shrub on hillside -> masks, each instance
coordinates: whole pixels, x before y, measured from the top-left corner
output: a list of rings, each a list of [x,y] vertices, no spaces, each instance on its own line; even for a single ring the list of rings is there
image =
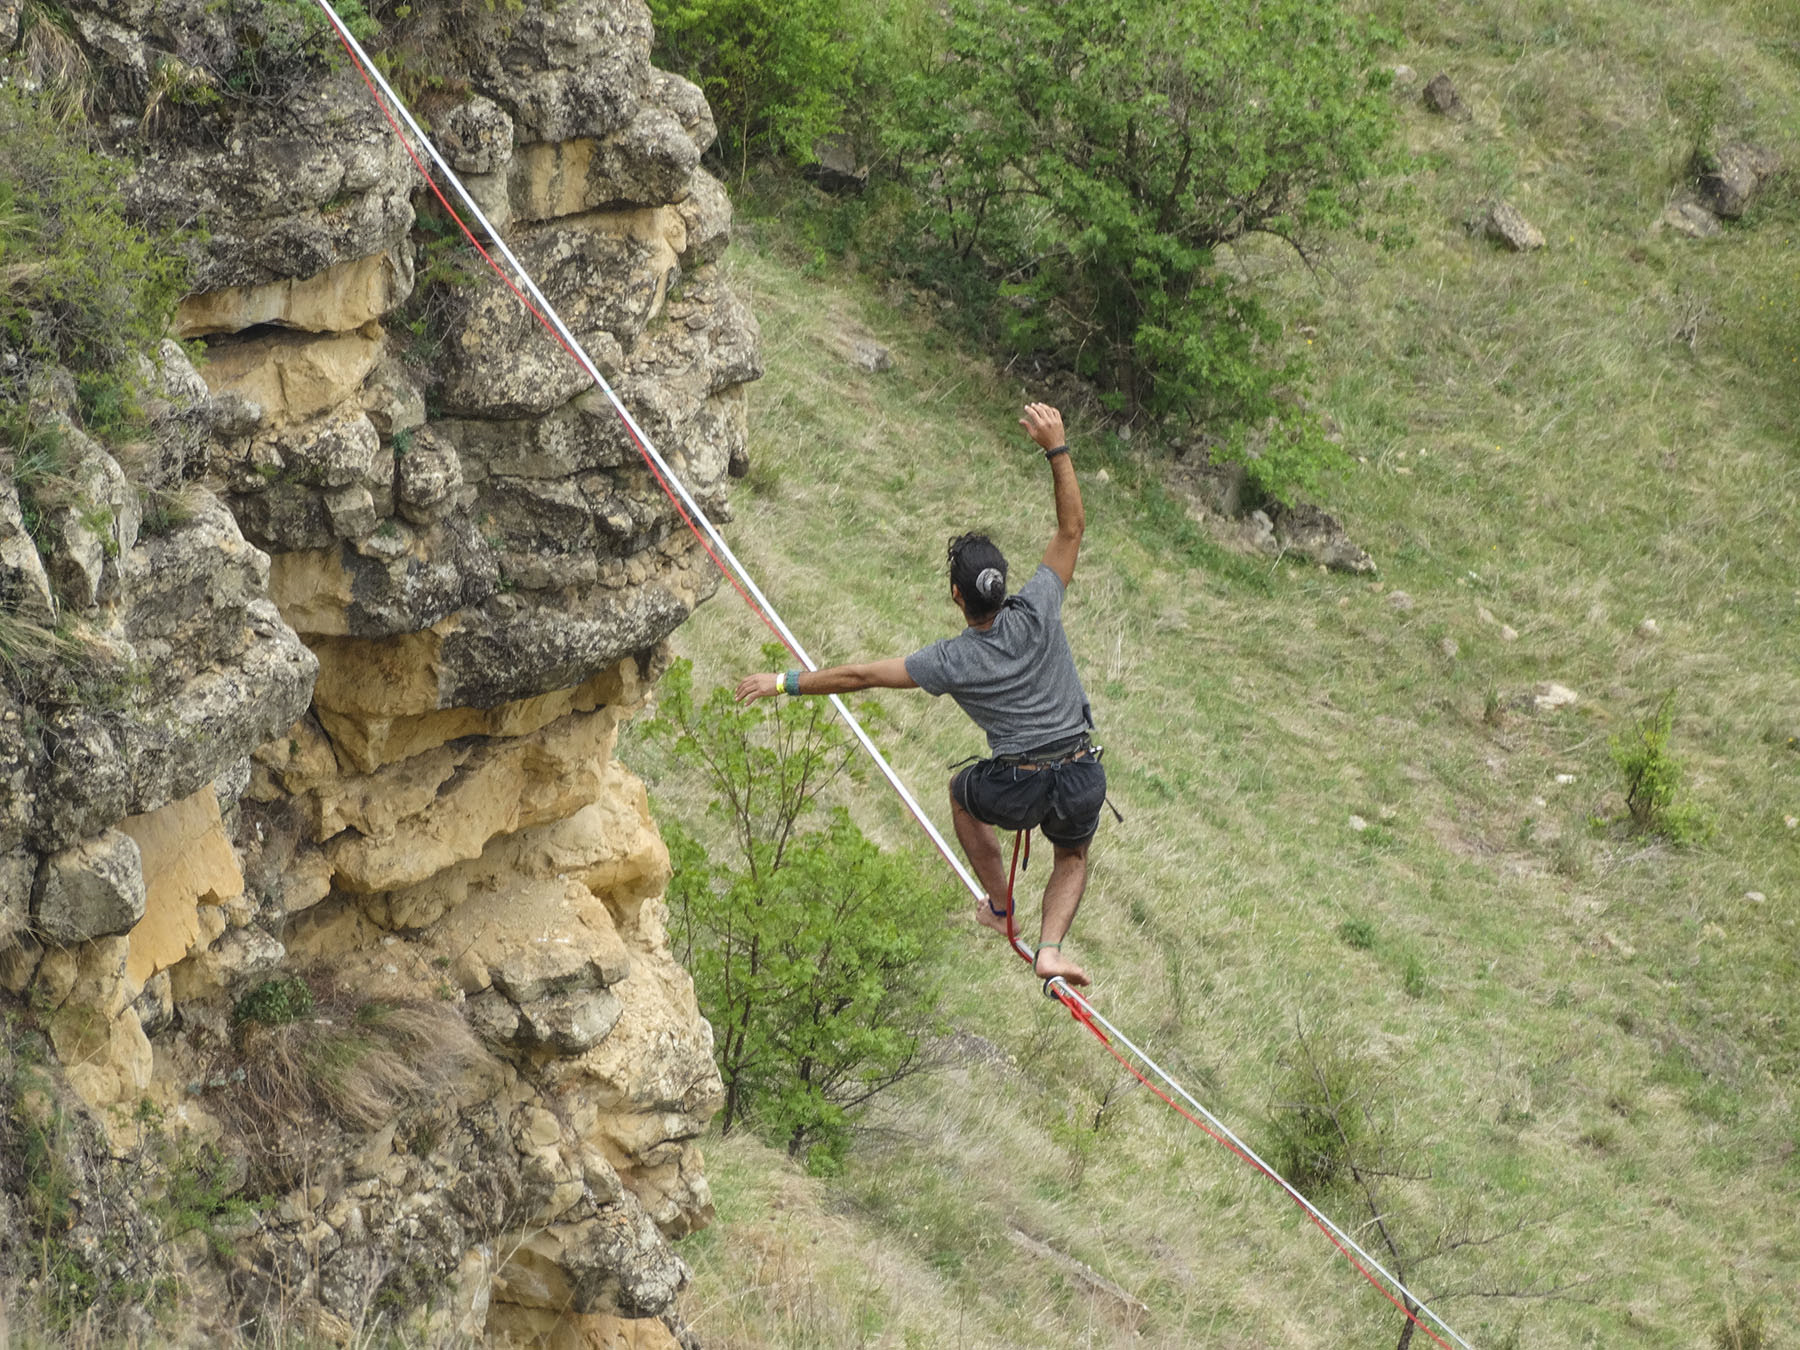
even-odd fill
[[[745,1121],[817,1170],[837,1169],[857,1107],[922,1067],[921,1043],[937,1001],[930,975],[933,953],[943,939],[944,895],[907,861],[881,853],[839,808],[815,814],[820,791],[851,770],[856,752],[823,699],[739,706],[728,688],[716,689],[703,705],[694,701],[690,664],[678,661],[662,682],[654,734],[670,740],[677,755],[701,769],[714,792],[713,810],[731,839],[728,860],[713,860],[696,837],[678,824],[664,827],[675,869],[669,892],[672,936],[693,978],[702,1011],[712,1025],[726,1099],[719,1123],[727,1132]]]
[[[923,266],[982,311],[991,330],[1017,352],[1072,369],[1103,386],[1118,406],[1227,431],[1224,457],[1245,460],[1255,485],[1285,500],[1341,457],[1292,393],[1305,375],[1298,359],[1279,352],[1280,328],[1249,288],[1220,265],[1219,248],[1263,234],[1305,253],[1318,231],[1356,224],[1361,186],[1373,175],[1390,134],[1392,111],[1375,58],[1383,31],[1322,0],[1066,1],[948,0],[942,50],[903,85],[891,142],[910,167],[922,209]]]
[[[706,93],[719,130],[719,153],[743,175],[752,156],[785,155],[805,159],[817,139],[837,129],[858,68],[859,44],[849,36],[866,22],[860,0],[650,0],[657,38],[656,62],[696,81]]]
[[[1626,803],[1632,829],[1641,833],[1657,835],[1678,846],[1702,841],[1709,832],[1707,820],[1695,806],[1676,801],[1682,778],[1681,767],[1669,750],[1676,694],[1672,691],[1663,697],[1656,711],[1628,732],[1611,738],[1610,752],[1624,779]]]

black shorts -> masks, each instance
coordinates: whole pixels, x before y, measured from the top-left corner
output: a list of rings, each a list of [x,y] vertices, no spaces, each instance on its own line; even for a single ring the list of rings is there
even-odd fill
[[[950,787],[955,800],[977,819],[1005,831],[1023,831],[1040,827],[1051,844],[1073,849],[1089,843],[1097,830],[1106,795],[1106,775],[1100,762],[1090,756],[1036,767],[1009,767],[990,759],[977,762],[957,774]]]

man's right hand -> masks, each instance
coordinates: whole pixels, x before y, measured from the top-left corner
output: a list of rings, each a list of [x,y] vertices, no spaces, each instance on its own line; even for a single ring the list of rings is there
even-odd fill
[[[759,699],[774,696],[781,692],[781,675],[774,673],[759,673],[746,676],[736,686],[735,695],[739,703],[749,703]]]
[[[1031,403],[1026,406],[1020,424],[1040,447],[1046,451],[1058,448],[1067,442],[1061,414],[1054,406],[1041,403]]]

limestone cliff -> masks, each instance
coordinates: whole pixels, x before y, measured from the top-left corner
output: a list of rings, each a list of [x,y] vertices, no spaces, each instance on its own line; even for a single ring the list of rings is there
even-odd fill
[[[660,645],[715,582],[599,396],[493,276],[450,245],[413,168],[353,72],[298,28],[291,0],[70,2],[70,30],[100,75],[95,102],[132,174],[129,208],[152,227],[186,231],[197,290],[180,305],[175,336],[204,344],[194,363],[169,342],[143,466],[85,443],[83,468],[110,518],[72,510],[46,568],[0,495],[0,563],[8,601],[81,618],[133,680],[124,698],[0,707],[0,972],[46,1032],[71,1088],[126,1145],[150,1116],[219,1145],[269,1205],[219,1259],[197,1250],[190,1275],[246,1315],[275,1315],[347,1339],[378,1313],[450,1334],[556,1344],[668,1344],[659,1322],[684,1273],[668,1242],[705,1221],[710,1205],[694,1142],[718,1103],[710,1035],[662,932],[667,860],[639,783],[612,756],[617,731],[660,672]],[[728,468],[743,463],[745,383],[759,375],[755,322],[714,271],[730,227],[725,192],[699,165],[714,128],[699,90],[650,66],[650,22],[640,0],[535,0],[520,9],[422,5],[409,59],[433,62],[425,108],[448,156],[698,498],[722,513]],[[180,524],[145,532],[125,468],[181,501]]]

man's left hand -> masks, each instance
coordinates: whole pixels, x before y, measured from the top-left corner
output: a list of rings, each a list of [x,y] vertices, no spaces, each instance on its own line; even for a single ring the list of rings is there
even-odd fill
[[[736,685],[735,696],[740,703],[749,703],[758,699],[775,696],[781,692],[781,675],[773,673],[759,673],[746,676]]]
[[[1066,439],[1062,416],[1054,406],[1041,403],[1033,403],[1026,406],[1020,424],[1031,438],[1045,451],[1058,448],[1065,444]]]

